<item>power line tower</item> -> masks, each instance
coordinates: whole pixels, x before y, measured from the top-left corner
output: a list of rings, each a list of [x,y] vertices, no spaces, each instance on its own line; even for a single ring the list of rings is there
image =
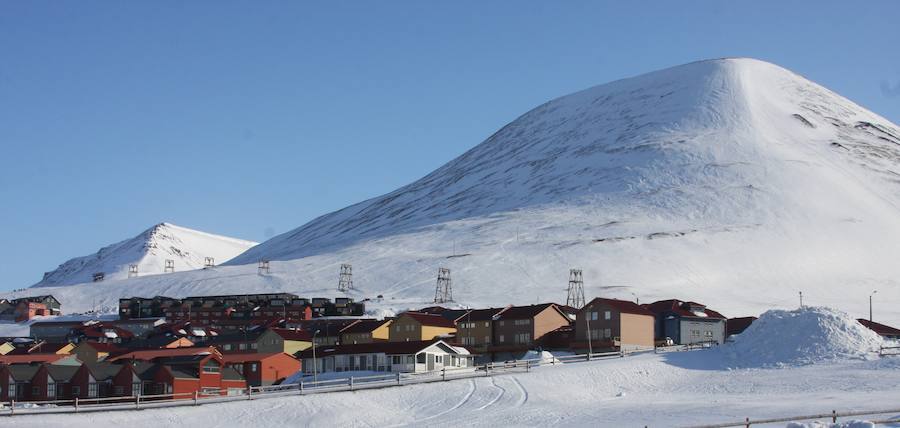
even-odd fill
[[[215,261],[213,257],[205,257],[204,260],[204,268],[211,268],[215,266]]]
[[[129,267],[128,278],[138,277],[138,265],[136,264],[130,264]]]
[[[270,273],[270,269],[269,260],[267,260],[261,259],[263,260],[259,260],[258,269],[258,274],[261,275],[268,274]]]
[[[435,293],[434,303],[453,302],[450,270],[446,268],[439,268]]]
[[[338,291],[345,293],[353,289],[352,274],[352,264],[342,264],[340,267],[340,272],[338,286]]]
[[[169,273],[175,272],[175,261],[172,259],[166,259],[165,262],[164,268],[164,272]]]
[[[582,270],[578,269],[571,269],[570,272],[568,286],[567,306],[579,309],[585,305],[585,301],[583,285]]]

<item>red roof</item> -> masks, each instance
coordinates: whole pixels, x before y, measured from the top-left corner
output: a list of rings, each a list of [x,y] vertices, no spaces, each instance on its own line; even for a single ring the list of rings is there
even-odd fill
[[[595,304],[605,304],[615,309],[621,313],[625,313],[641,315],[654,316],[654,313],[642,306],[630,301],[614,299],[600,298],[595,298],[588,303],[585,307],[591,306]]]
[[[670,313],[685,317],[697,318],[726,319],[723,315],[715,311],[709,309],[704,305],[694,302],[685,302],[675,299],[658,301],[644,306],[652,312],[658,315],[666,313]],[[689,309],[692,308],[702,308],[701,312],[706,316],[699,315]]]
[[[108,361],[129,360],[133,359],[138,360],[149,361],[157,358],[161,358],[198,355],[205,354],[214,354],[220,356],[222,355],[215,347],[183,347],[181,348],[170,348],[141,350],[135,351],[120,355],[110,359]]]
[[[451,321],[439,315],[421,313],[419,312],[406,312],[398,316],[398,318],[406,316],[425,326],[455,328],[455,324]]]
[[[882,336],[888,336],[893,337],[895,336],[900,337],[900,329],[864,319],[858,319],[859,323],[873,331]]]
[[[51,363],[66,358],[72,357],[72,355],[58,354],[25,354],[21,355],[4,355],[0,356],[0,363],[6,364],[29,363],[42,362]]]
[[[75,329],[86,337],[97,338],[103,338],[108,337],[105,330],[111,330],[117,337],[124,338],[134,338],[134,333],[116,326],[105,325],[101,323],[93,324]]]

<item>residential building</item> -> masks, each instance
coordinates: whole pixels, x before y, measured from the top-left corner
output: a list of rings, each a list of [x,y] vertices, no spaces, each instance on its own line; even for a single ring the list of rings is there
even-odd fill
[[[392,322],[389,318],[382,320],[359,320],[353,323],[341,330],[341,338],[340,343],[345,344],[357,344],[370,343],[380,341],[387,341],[389,338],[389,330]]]
[[[543,337],[548,333],[561,327],[568,326],[571,320],[567,314],[561,310],[559,306],[553,303],[546,303],[526,306],[511,306],[498,313],[493,320],[494,335],[490,349],[492,353],[505,352],[516,354],[520,352],[542,346]]]
[[[357,371],[372,371],[402,373],[420,373],[438,371],[445,369],[462,369],[472,367],[472,356],[465,348],[453,346],[442,340],[423,341],[379,342],[331,346],[319,348],[307,350],[300,353],[299,357],[302,361],[303,373],[311,375],[315,372],[320,373]]]
[[[703,304],[670,299],[656,302],[643,306],[654,313],[656,319],[655,334],[656,340],[661,341],[671,339],[674,343],[684,345],[690,344],[711,343],[719,344],[723,343],[726,337],[726,318],[718,312],[709,309]]]
[[[301,370],[301,361],[283,352],[265,353],[259,353],[249,353],[223,354],[222,359],[224,364],[241,374],[249,386],[263,386],[281,383],[286,378]]]
[[[758,317],[749,316],[751,317],[741,317],[731,318],[727,319],[726,324],[726,338],[741,333],[753,323]]]
[[[511,307],[499,308],[477,309],[465,311],[461,314],[447,311],[441,313],[444,316],[451,315],[457,328],[456,341],[476,353],[486,353],[494,343],[494,323],[499,317],[502,312]],[[505,333],[503,338],[506,339]]]
[[[576,319],[574,323],[574,339],[572,343],[572,348],[580,352],[588,351],[599,352],[615,350],[619,351],[645,349],[654,347],[654,335],[655,317],[653,313],[634,302],[614,299],[595,298],[576,312]]]
[[[393,321],[389,330],[389,341],[393,342],[414,341],[426,341],[438,338],[446,338],[452,336],[456,333],[456,327],[453,322],[439,315],[429,314],[418,312],[406,312],[401,314]]]
[[[881,336],[887,339],[900,340],[900,329],[886,325],[864,319],[858,319],[858,322]]]
[[[257,353],[273,354],[282,353],[291,355],[311,347],[312,343],[311,335],[306,331],[298,329],[270,328],[264,331],[259,337],[257,341]]]

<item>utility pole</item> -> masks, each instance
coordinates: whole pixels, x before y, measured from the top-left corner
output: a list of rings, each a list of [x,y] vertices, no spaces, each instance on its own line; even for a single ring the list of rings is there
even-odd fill
[[[802,310],[803,306],[803,295],[802,291],[799,292],[800,307]]]
[[[580,269],[571,269],[569,277],[567,302],[566,305],[577,309],[581,308],[586,304],[584,294],[582,272]]]
[[[589,350],[588,356],[588,360],[592,359],[591,358],[592,350],[592,344],[590,324],[590,319],[592,311],[588,310],[589,311],[585,312],[586,316],[585,318],[587,329],[587,335]]]
[[[340,267],[339,281],[338,286],[338,291],[346,293],[353,288],[352,275],[352,265],[348,264],[342,264]]]
[[[439,268],[438,276],[436,284],[434,303],[444,303],[453,301],[451,281],[450,274],[450,270],[446,268]]]
[[[877,292],[877,290],[873,290],[869,297],[869,321],[873,323],[873,297]]]
[[[317,373],[316,352],[315,354],[316,346],[316,336],[320,331],[321,330],[316,330],[313,335],[312,346],[313,365],[314,377],[314,383],[317,387],[318,386],[317,381]]]

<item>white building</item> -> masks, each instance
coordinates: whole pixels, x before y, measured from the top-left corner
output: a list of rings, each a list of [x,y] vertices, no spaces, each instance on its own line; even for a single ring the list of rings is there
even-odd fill
[[[473,367],[473,356],[464,348],[450,345],[442,340],[393,342],[378,342],[362,344],[323,346],[317,346],[314,355],[312,347],[298,354],[302,361],[303,372],[309,374],[314,373],[313,366],[318,373],[353,371],[372,371],[402,373],[422,373],[449,369]]]

